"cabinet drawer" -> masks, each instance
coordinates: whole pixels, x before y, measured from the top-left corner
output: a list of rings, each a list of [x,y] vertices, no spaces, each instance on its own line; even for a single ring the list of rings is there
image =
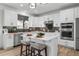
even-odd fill
[[[58,44],[61,45],[68,47],[74,47],[75,45],[74,46],[74,41],[70,41],[64,40],[60,40],[59,39]]]
[[[65,46],[70,47],[74,47],[74,42],[70,41],[66,41],[65,44]]]
[[[68,41],[67,43],[69,47],[74,47],[74,41]]]
[[[63,40],[58,40],[58,44],[61,45],[65,45],[65,41]]]

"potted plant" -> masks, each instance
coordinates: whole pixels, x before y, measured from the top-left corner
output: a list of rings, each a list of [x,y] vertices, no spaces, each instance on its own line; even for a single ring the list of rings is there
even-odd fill
[[[46,34],[43,33],[37,33],[37,37],[41,38]]]

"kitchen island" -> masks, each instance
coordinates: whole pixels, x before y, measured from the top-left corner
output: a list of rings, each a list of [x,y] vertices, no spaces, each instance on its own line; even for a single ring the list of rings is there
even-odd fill
[[[45,34],[43,38],[37,38],[35,32],[32,32],[33,36],[31,37],[31,41],[34,42],[43,44],[47,45],[47,55],[50,56],[57,56],[58,50],[58,42],[59,36],[58,32],[52,32],[54,33],[50,32],[44,32],[44,34]],[[23,36],[25,39],[26,34],[24,34]]]

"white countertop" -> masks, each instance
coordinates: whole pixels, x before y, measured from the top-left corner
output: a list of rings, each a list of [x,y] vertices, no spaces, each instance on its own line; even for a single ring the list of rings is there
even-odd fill
[[[36,36],[32,36],[32,38],[35,38],[39,40],[43,40],[47,41],[55,38],[59,36],[59,33],[57,32],[52,32],[54,33],[50,32],[44,32],[45,34],[43,38],[37,38]]]
[[[31,38],[35,39],[34,38],[41,40],[46,40],[47,41],[55,38],[59,36],[60,35],[59,32],[42,32],[45,33],[44,37],[42,38],[37,38],[36,36],[38,32],[31,32],[32,34]],[[23,33],[24,35],[22,36],[27,36],[27,33]]]

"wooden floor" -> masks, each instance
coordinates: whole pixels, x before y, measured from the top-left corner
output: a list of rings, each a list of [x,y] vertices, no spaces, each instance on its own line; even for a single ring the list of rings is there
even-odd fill
[[[72,49],[61,46],[59,46],[58,51],[58,56],[79,56],[79,51],[76,51]],[[19,56],[20,54],[20,46],[17,47],[5,50],[0,50],[0,56]]]
[[[0,56],[16,56],[20,55],[20,46],[18,47],[12,48],[4,50],[1,49],[0,52]]]
[[[58,50],[58,56],[79,56],[79,51],[77,51],[73,49],[65,47],[59,45]]]

